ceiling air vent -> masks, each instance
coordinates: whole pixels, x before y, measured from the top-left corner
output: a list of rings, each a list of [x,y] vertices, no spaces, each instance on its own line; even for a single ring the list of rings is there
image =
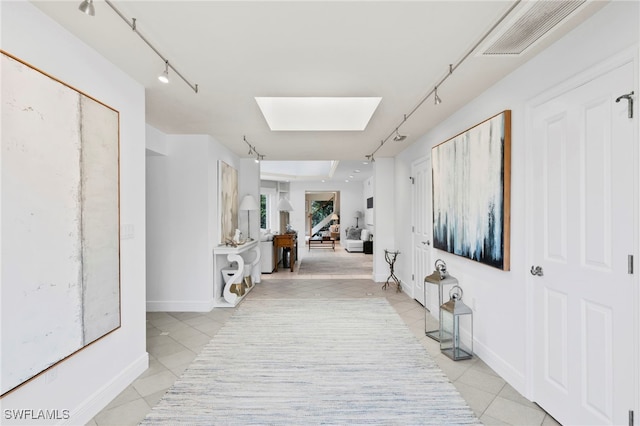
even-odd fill
[[[586,2],[586,0],[556,1],[544,0],[540,1],[529,1],[511,20],[507,22],[503,29],[496,34],[481,51],[481,55],[519,55],[550,32],[553,28]]]

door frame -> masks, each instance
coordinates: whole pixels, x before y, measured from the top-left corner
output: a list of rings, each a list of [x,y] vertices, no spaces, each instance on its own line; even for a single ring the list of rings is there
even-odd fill
[[[554,86],[525,102],[524,114],[525,124],[525,158],[532,158],[535,141],[532,138],[533,131],[532,113],[536,107],[562,94],[570,91],[625,64],[632,63],[634,71],[634,80],[633,84],[635,92],[634,115],[635,122],[634,131],[633,174],[634,222],[633,226],[634,274],[633,278],[634,286],[633,302],[634,318],[630,338],[634,340],[634,363],[633,367],[634,387],[634,399],[635,424],[640,426],[640,271],[638,262],[640,241],[640,185],[639,178],[640,152],[639,127],[640,119],[638,106],[640,99],[640,79],[639,66],[640,48],[636,46],[625,50]],[[535,402],[534,377],[535,373],[534,364],[534,293],[536,281],[526,268],[535,263],[533,250],[534,232],[532,226],[526,226],[525,243],[525,270],[526,314],[525,323],[527,334],[525,341],[525,375],[526,379],[525,396]],[[531,162],[525,161],[525,186],[528,194],[532,194],[534,185],[533,166]],[[526,224],[533,224],[533,202],[530,196],[525,198]]]

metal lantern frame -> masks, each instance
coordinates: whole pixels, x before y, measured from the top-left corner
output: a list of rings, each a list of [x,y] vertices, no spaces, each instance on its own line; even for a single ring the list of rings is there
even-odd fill
[[[438,284],[438,289],[439,301],[438,305],[439,309],[443,302],[443,285],[458,285],[458,280],[447,272],[446,263],[441,259],[436,260],[434,265],[435,269],[433,273],[424,278],[424,283]],[[436,341],[440,342],[440,328],[432,330],[427,330],[427,316],[430,311],[427,307],[426,285],[423,285],[424,291],[425,313],[425,335]]]
[[[456,285],[449,290],[450,300],[440,306],[440,348],[441,352],[454,361],[469,359],[473,357],[473,312],[462,300],[463,291],[460,287]],[[464,340],[461,331],[463,321],[469,327],[469,338]]]

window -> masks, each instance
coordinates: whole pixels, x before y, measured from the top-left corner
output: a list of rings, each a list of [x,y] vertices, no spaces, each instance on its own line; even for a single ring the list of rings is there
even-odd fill
[[[315,201],[315,200],[311,202],[311,211],[312,227],[314,227],[334,212],[334,208],[333,199],[326,201]]]
[[[260,194],[260,229],[266,229],[268,228],[267,224],[269,223],[269,197],[265,194]]]

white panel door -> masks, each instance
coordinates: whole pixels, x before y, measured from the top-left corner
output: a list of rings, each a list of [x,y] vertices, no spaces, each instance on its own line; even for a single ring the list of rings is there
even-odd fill
[[[411,174],[413,183],[412,188],[412,217],[413,239],[413,297],[422,304],[425,305],[424,290],[424,277],[430,273],[430,256],[432,225],[431,194],[431,176],[430,157],[426,157],[413,163],[412,164]]]
[[[531,109],[533,180],[533,267],[541,266],[543,275],[532,277],[534,313],[534,400],[562,424],[628,424],[629,410],[634,407],[634,338],[634,279],[628,270],[628,256],[634,254],[634,119],[628,118],[627,101],[615,102],[617,97],[633,90],[633,63],[627,63],[586,82],[580,80],[571,89]]]

